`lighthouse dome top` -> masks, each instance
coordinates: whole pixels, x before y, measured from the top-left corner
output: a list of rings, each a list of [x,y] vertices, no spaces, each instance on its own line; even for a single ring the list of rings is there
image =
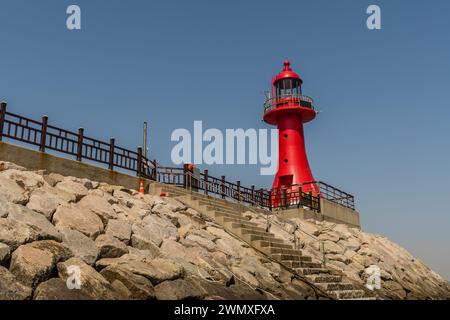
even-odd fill
[[[290,62],[289,60],[285,60],[283,64],[284,64],[284,68],[273,80],[273,84],[274,84],[279,81],[285,79],[297,79],[301,82],[299,83],[303,83],[303,82],[299,75],[290,68]]]

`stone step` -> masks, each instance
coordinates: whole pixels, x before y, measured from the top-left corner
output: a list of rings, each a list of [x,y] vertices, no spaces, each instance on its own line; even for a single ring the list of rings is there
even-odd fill
[[[160,192],[164,192],[171,193],[171,192],[180,193],[184,195],[189,194],[190,194],[190,191],[180,187],[174,187],[162,186],[164,187],[159,187],[155,189]]]
[[[228,227],[235,228],[242,228],[249,229],[261,232],[266,232],[266,230],[265,229],[260,227],[254,226],[255,224],[251,222],[245,223],[239,223],[227,222],[226,224],[230,226]]]
[[[198,197],[197,195],[196,199],[203,205],[212,205],[225,208],[228,209],[237,210],[241,211],[242,206],[241,204],[228,201],[215,198],[211,197]]]
[[[292,269],[298,268],[301,267],[301,263],[300,261],[284,260],[277,260],[279,261],[283,264]]]
[[[217,211],[227,212],[232,214],[241,215],[242,215],[240,211],[230,208],[208,204],[199,204],[201,208],[206,208],[206,210]]]
[[[226,217],[238,219],[246,219],[246,218],[240,215],[231,213],[229,212],[225,212],[218,210],[214,210],[214,216],[221,217]],[[250,220],[245,220],[248,221]]]
[[[275,248],[292,249],[292,246],[288,244],[283,243],[271,242],[263,240],[256,240],[258,241],[253,241],[252,244],[253,245],[257,248],[259,249],[262,248]]]
[[[248,234],[244,234],[240,236],[245,240],[249,242],[258,241],[258,240],[267,241],[273,243],[278,243],[282,244],[285,242],[281,239],[276,238],[273,236],[268,236],[270,235],[265,236]]]
[[[162,193],[165,193],[166,195],[171,194],[176,194],[182,196],[189,194],[189,193],[182,189],[175,189],[161,188],[157,188],[156,190],[156,194],[159,195]]]
[[[313,282],[317,284],[322,283],[326,283],[341,282],[342,280],[342,276],[337,275],[323,274],[320,274],[316,275],[307,275],[306,277]]]
[[[302,255],[302,259],[304,261],[310,261],[313,259],[309,256],[303,256],[301,253],[301,251],[296,249],[291,249],[273,248],[269,248],[268,251],[270,255],[275,254],[294,254],[294,255],[298,254]]]
[[[306,261],[302,263],[302,267],[305,268],[311,268],[315,269],[317,268],[321,268],[324,266],[321,263],[309,261],[310,262],[307,262]]]
[[[223,224],[227,222],[240,223],[250,223],[248,219],[242,218],[234,218],[227,216],[217,216],[217,222]],[[257,225],[255,224],[254,224],[255,226]]]
[[[235,229],[238,230],[240,229],[240,234],[250,234],[254,235],[269,236],[274,237],[276,236],[272,233],[264,231],[266,230],[260,231],[259,231],[252,229],[248,228],[244,228],[240,227],[242,228],[237,228]]]
[[[198,203],[201,205],[209,205],[214,206],[225,209],[234,210],[241,212],[242,212],[241,207],[240,205],[232,203],[224,203],[220,201],[216,201],[215,199],[208,199],[202,198],[204,199],[199,198],[195,199],[200,202]]]
[[[226,205],[235,205],[237,204],[217,197],[209,196],[200,193],[194,192],[193,191],[192,195],[194,199],[199,200],[208,201],[212,201],[219,204]]]
[[[332,283],[316,283],[316,285],[317,285],[326,291],[346,291],[355,290],[355,288],[354,284],[350,283],[334,282]]]
[[[320,268],[296,268],[295,271],[305,276],[312,275],[327,274],[331,274],[332,271],[328,269]]]
[[[336,290],[338,291],[333,291],[327,292],[332,295],[336,298],[339,299],[356,299],[363,298],[365,295],[365,291],[363,290]]]
[[[300,262],[302,261],[302,257],[299,253],[295,254],[281,254],[277,253],[275,254],[271,254],[271,257],[279,261],[296,261]]]

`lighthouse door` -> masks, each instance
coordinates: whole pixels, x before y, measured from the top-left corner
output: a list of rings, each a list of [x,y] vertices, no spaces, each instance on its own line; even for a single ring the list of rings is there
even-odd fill
[[[293,179],[293,175],[284,175],[279,177],[279,186],[288,186],[292,185]]]

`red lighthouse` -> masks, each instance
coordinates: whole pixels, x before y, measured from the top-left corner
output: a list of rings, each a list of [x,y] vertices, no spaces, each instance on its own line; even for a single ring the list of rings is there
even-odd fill
[[[275,177],[273,185],[274,190],[285,190],[290,193],[299,191],[305,193],[311,192],[316,196],[319,192],[317,185],[314,180],[308,161],[305,148],[303,124],[314,119],[316,115],[314,108],[313,101],[310,97],[304,96],[302,92],[302,80],[297,73],[291,70],[290,63],[287,59],[284,63],[284,69],[277,76],[273,77],[272,82],[271,94],[264,104],[264,114],[263,119],[267,124],[276,125],[279,130],[279,146],[278,171]]]

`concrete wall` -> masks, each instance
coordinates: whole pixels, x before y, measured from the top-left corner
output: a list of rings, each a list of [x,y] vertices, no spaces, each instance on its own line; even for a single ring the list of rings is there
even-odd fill
[[[278,212],[278,214],[288,219],[292,218],[309,219],[313,219],[319,221],[326,221],[346,224],[350,226],[359,228],[361,227],[360,223],[359,214],[357,211],[350,209],[325,199],[321,199],[321,212],[319,213],[311,210],[307,210],[302,208],[295,208],[286,210],[282,210]]]
[[[360,227],[360,220],[359,213],[356,211],[325,199],[321,198],[320,203],[321,208],[321,212],[322,212],[326,221],[337,222],[342,222],[351,226]]]
[[[103,182],[113,185],[118,185],[137,190],[139,187],[139,181],[138,177],[105,169],[84,163],[29,149],[9,144],[4,142],[0,142],[0,160],[11,162],[31,170],[44,170],[48,173],[58,173],[67,176],[72,176],[80,178],[87,178],[94,181]],[[147,188],[150,181],[144,180]]]

